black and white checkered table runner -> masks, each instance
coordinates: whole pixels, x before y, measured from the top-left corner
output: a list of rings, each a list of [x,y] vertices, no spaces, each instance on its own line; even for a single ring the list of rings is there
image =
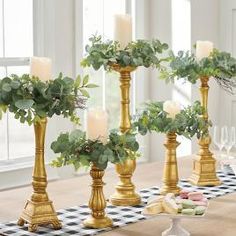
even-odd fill
[[[115,228],[124,226],[128,224],[136,222],[147,219],[141,213],[144,208],[146,203],[149,198],[155,196],[159,195],[159,188],[155,186],[155,187],[144,189],[140,191],[143,203],[140,205],[132,207],[120,207],[109,205],[108,204],[106,212],[112,218],[114,222],[114,226],[112,228],[100,229],[87,229],[82,226],[82,221],[87,218],[90,213],[90,210],[87,205],[77,206],[65,209],[59,210],[58,213],[59,218],[62,222],[63,228],[60,230],[54,230],[50,228],[39,227],[37,233],[29,233],[27,230],[27,226],[21,227],[17,226],[15,222],[4,223],[0,224],[0,235],[23,236],[45,235],[48,236],[64,236],[75,235],[84,236],[95,235],[101,232],[109,231]],[[180,185],[183,189],[194,191],[202,191],[207,197],[209,199],[221,196],[227,194],[231,193],[236,192],[236,176],[232,174],[225,174],[221,172],[218,172],[218,175],[222,182],[221,186],[211,187],[201,187],[193,186],[185,180],[181,180]]]

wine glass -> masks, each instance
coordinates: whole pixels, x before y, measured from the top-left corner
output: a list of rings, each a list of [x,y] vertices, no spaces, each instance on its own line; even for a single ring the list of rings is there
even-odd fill
[[[230,157],[230,151],[235,144],[236,142],[236,134],[235,127],[231,127],[227,129],[227,137],[228,135],[227,141],[224,146],[226,149],[227,153],[227,157],[230,159],[233,157]]]
[[[215,145],[218,147],[220,155],[221,155],[222,150],[224,146],[222,142],[221,130],[219,126],[214,126],[213,140]]]
[[[221,143],[223,147],[222,148],[223,150],[224,146],[226,148],[225,144],[226,145],[228,142],[228,130],[227,126],[223,126],[221,129]]]
[[[227,143],[228,137],[227,127],[225,126],[221,127],[221,128],[218,126],[214,126],[214,131],[213,138],[214,144],[218,147],[219,151],[219,156],[222,157],[222,151],[226,143]]]

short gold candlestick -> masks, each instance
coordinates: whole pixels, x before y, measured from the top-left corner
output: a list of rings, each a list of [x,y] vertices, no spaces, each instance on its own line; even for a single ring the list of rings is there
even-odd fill
[[[55,211],[53,205],[52,201],[49,200],[48,195],[46,191],[47,183],[47,177],[45,168],[44,157],[44,149],[45,137],[47,120],[46,118],[34,124],[35,136],[36,151],[35,156],[35,163],[33,173],[33,179],[32,183],[33,187],[33,193],[31,197],[27,202],[21,215],[18,221],[18,225],[22,227],[25,223],[29,223],[28,230],[32,232],[36,231],[39,225],[45,225],[52,224],[54,229],[61,229],[61,224],[58,219]]]
[[[116,165],[116,170],[119,175],[120,181],[116,187],[116,191],[111,197],[111,201],[113,205],[124,206],[130,206],[137,205],[141,203],[141,199],[139,195],[135,191],[135,187],[131,180],[131,179],[136,167],[136,160],[131,160],[129,159],[125,161],[125,163]],[[120,77],[121,99],[121,118],[120,129],[122,133],[129,131],[131,127],[130,114],[130,89],[131,73],[137,68],[133,67],[121,67],[116,64],[112,66],[112,69],[120,73]]]
[[[216,174],[216,161],[213,155],[209,149],[209,147],[211,143],[211,138],[209,134],[208,135],[208,136],[200,138],[199,140],[199,144],[200,148],[198,155],[195,157],[193,165],[193,172],[189,179],[189,181],[193,184],[200,186],[215,186],[220,184],[221,183]],[[208,120],[208,97],[209,87],[208,83],[209,81],[209,77],[202,77],[200,78],[201,84],[200,90],[201,96],[201,103],[204,108],[204,112],[203,117],[207,122]]]
[[[173,132],[169,132],[171,133],[167,133],[166,138],[165,146],[166,148],[165,160],[163,176],[163,185],[160,190],[160,194],[165,195],[168,193],[173,193],[176,195],[180,193],[181,188],[177,185],[179,180],[178,175],[178,171],[176,155],[176,150],[180,143],[176,141],[176,139],[177,135]]]
[[[104,196],[103,189],[104,184],[102,178],[104,175],[104,171],[101,170],[94,165],[91,168],[90,174],[93,180],[92,187],[92,191],[89,203],[89,206],[92,211],[91,216],[83,222],[84,225],[89,228],[102,228],[111,227],[113,224],[112,219],[106,216],[105,211],[106,205],[106,201]]]

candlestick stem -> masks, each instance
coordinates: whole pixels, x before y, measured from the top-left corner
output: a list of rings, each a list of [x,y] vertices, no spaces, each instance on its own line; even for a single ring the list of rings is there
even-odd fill
[[[160,188],[160,192],[162,195],[166,195],[168,193],[173,193],[177,195],[180,191],[181,190],[179,186],[177,185],[179,180],[178,175],[178,169],[176,155],[176,148],[181,144],[176,141],[176,139],[177,135],[175,133],[171,132],[166,134],[166,141],[164,145],[166,148],[166,152],[164,169],[163,174],[163,185],[161,189]]]
[[[199,139],[199,143],[200,149],[198,155],[195,157],[193,165],[193,172],[189,179],[189,181],[193,184],[200,186],[215,186],[220,184],[220,180],[218,178],[216,174],[216,163],[215,159],[213,155],[209,149],[211,142],[211,138],[209,134],[208,135]],[[207,122],[208,120],[208,100],[209,84],[208,86],[209,78],[207,77],[202,77],[200,78],[201,84],[200,89],[201,99],[201,103],[204,108],[204,112],[203,117]]]
[[[104,196],[103,189],[104,184],[102,178],[104,175],[104,171],[101,170],[94,165],[93,165],[91,169],[90,174],[93,180],[92,186],[92,190],[90,199],[89,203],[89,207],[92,211],[91,216],[84,221],[83,223],[86,227],[93,228],[102,228],[111,227],[113,224],[112,220],[108,217],[106,216],[105,211],[106,205],[106,201]]]
[[[141,200],[140,196],[135,192],[135,187],[131,180],[131,179],[136,167],[136,160],[127,159],[123,164],[116,164],[116,170],[119,176],[120,180],[116,187],[116,191],[111,197],[111,201],[113,205],[128,206],[136,205],[140,204]],[[120,73],[120,78],[121,100],[121,118],[120,129],[122,133],[129,131],[131,127],[130,114],[130,90],[131,72],[137,68],[131,67],[121,67],[118,65],[112,65],[114,70]]]
[[[23,226],[25,222],[29,224],[28,229],[30,231],[36,231],[39,225],[45,225],[52,224],[54,229],[61,229],[61,224],[58,219],[55,211],[53,205],[52,201],[49,200],[48,195],[46,191],[47,183],[47,177],[45,168],[44,157],[44,149],[45,137],[47,120],[46,118],[34,124],[35,138],[35,142],[36,146],[35,151],[35,161],[33,173],[33,179],[32,183],[33,189],[33,193],[31,197],[27,202],[23,211],[18,221],[18,225]]]

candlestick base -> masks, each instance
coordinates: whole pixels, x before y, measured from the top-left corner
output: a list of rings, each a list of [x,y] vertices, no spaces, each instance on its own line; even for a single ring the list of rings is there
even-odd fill
[[[168,193],[172,193],[176,195],[180,195],[179,194],[181,190],[181,188],[177,186],[163,186],[162,188],[161,186],[160,193],[162,195],[166,195]]]
[[[37,229],[39,225],[47,225],[51,224],[55,230],[60,229],[61,229],[62,226],[58,219],[52,203],[52,201],[40,202],[36,202],[29,200],[28,200],[22,213],[17,223],[19,226],[23,226],[26,223],[28,223],[28,230],[31,232],[35,232]]]
[[[113,205],[120,206],[135,206],[140,204],[141,203],[141,199],[139,195],[135,193],[133,193],[133,187],[130,187],[129,191],[126,187],[125,193],[124,190],[122,194],[121,194],[118,192],[112,195],[110,200]],[[116,186],[116,190],[118,191],[122,191],[124,189],[122,188],[118,189],[119,187],[120,186]],[[131,193],[129,195],[127,192],[128,191]]]
[[[113,222],[109,217],[105,216],[102,218],[96,218],[92,216],[89,217],[89,218],[83,221],[84,226],[88,228],[92,228],[96,229],[103,228],[111,227],[113,224]]]
[[[215,162],[216,162],[213,156],[204,156],[204,159],[203,157],[198,155],[199,156],[196,156],[193,162],[193,172],[189,179],[188,179],[190,183],[191,183],[198,186],[216,186],[221,184],[221,182],[217,176],[216,173]]]
[[[91,210],[91,214],[87,219],[83,221],[84,226],[90,228],[103,228],[110,227],[113,225],[113,221],[108,216],[107,217],[105,212],[106,206],[106,202],[105,197],[103,192],[103,188],[104,184],[102,179],[104,175],[104,170],[101,170],[98,168],[93,164],[90,171],[90,174],[93,180],[93,182],[91,186],[92,190],[89,202],[89,207]]]
[[[163,175],[163,185],[160,190],[160,194],[162,195],[166,195],[168,193],[173,193],[176,195],[180,194],[181,189],[178,185],[179,178],[178,175],[178,168],[176,154],[176,150],[180,143],[176,141],[177,135],[173,132],[171,132],[166,135],[166,141],[164,145],[166,148],[165,161]]]
[[[116,192],[111,196],[110,200],[113,205],[120,206],[130,206],[139,205],[141,202],[141,197],[136,193],[135,192],[135,187],[131,180],[131,177],[136,167],[136,160],[127,159],[124,164],[116,164],[116,169],[119,174],[120,181],[117,185],[116,188]]]

